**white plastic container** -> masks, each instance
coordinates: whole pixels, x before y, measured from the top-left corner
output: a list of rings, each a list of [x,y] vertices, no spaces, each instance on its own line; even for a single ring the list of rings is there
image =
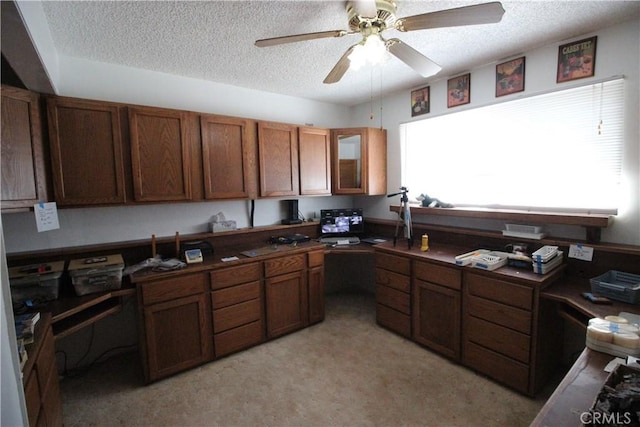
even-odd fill
[[[507,264],[509,258],[504,254],[497,252],[490,252],[476,255],[471,258],[471,263],[472,267],[490,271],[495,270]]]

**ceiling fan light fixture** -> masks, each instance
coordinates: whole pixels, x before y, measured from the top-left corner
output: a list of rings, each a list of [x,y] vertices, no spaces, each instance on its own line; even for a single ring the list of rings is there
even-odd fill
[[[354,47],[353,51],[349,56],[350,66],[353,70],[357,70],[366,64],[376,65],[380,63],[385,59],[386,53],[386,47],[380,36],[377,34],[370,34],[363,41]]]

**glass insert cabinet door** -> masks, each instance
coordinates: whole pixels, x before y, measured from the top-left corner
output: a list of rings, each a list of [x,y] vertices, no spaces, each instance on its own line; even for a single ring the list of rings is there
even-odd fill
[[[361,171],[362,164],[361,153],[361,135],[355,135],[351,136],[338,136],[339,185],[340,188],[362,188]]]
[[[354,194],[363,192],[363,182],[362,178],[363,160],[363,134],[361,129],[340,129],[333,132],[333,151],[334,161],[333,165],[334,177],[334,194]]]
[[[332,145],[331,149],[332,161],[332,194],[344,194],[381,195],[386,194],[387,187],[386,177],[387,173],[386,130],[378,128],[353,128],[333,129],[331,133]]]

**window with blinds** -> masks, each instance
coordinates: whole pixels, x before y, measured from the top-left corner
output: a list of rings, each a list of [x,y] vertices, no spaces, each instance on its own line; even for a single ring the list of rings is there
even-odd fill
[[[624,79],[617,79],[434,117],[400,125],[402,155],[402,184],[410,189],[412,199],[422,193],[458,206],[477,206],[544,210],[549,209],[567,211],[613,213],[617,212],[623,152]]]

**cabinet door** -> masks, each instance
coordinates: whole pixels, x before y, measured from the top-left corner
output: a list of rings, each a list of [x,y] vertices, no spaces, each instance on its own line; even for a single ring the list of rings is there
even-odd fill
[[[48,98],[49,129],[51,146],[52,169],[54,180],[54,189],[56,202],[61,205],[118,204],[126,201],[122,135],[119,106],[107,103],[65,98]]]
[[[212,333],[210,299],[209,294],[203,293],[144,307],[144,331],[146,336],[147,374],[147,380],[152,381],[201,364],[213,358],[213,338]]]
[[[367,195],[383,195],[387,193],[387,137],[385,129],[375,128],[367,128],[366,135],[364,171],[365,177],[365,191]]]
[[[299,127],[299,161],[300,195],[327,195],[331,194],[331,182],[330,131],[326,129],[322,129],[306,127]]]
[[[365,158],[366,130],[363,128],[354,128],[352,129],[337,129],[332,131],[332,151],[333,163],[332,167],[333,173],[333,194],[366,194],[365,169]]]
[[[280,123],[258,122],[258,131],[259,162],[260,170],[260,196],[265,197],[290,196],[299,194],[298,153],[297,127]]]
[[[35,93],[2,85],[1,143],[1,183],[2,209],[13,208],[27,208],[40,201],[47,201],[47,192],[39,102],[39,96]]]
[[[387,171],[386,130],[375,128],[348,128],[346,129],[335,129],[331,131],[332,147],[333,194],[353,194],[384,195],[387,190]]]
[[[306,277],[306,271],[303,270],[268,278],[265,281],[267,329],[267,337],[272,338],[303,328],[308,325],[308,297]]]
[[[413,339],[418,342],[456,360],[460,359],[460,331],[461,299],[459,291],[454,290],[419,280],[415,280],[413,287],[413,311],[412,315],[413,325]]]
[[[140,108],[129,108],[129,115],[134,196],[136,201],[179,201],[191,199],[191,146],[189,126],[189,113],[181,111],[138,107]]]
[[[255,175],[256,165],[256,159],[255,122],[250,120],[212,115],[203,115],[200,119],[203,159],[203,170],[205,199],[255,198],[257,188]]]

